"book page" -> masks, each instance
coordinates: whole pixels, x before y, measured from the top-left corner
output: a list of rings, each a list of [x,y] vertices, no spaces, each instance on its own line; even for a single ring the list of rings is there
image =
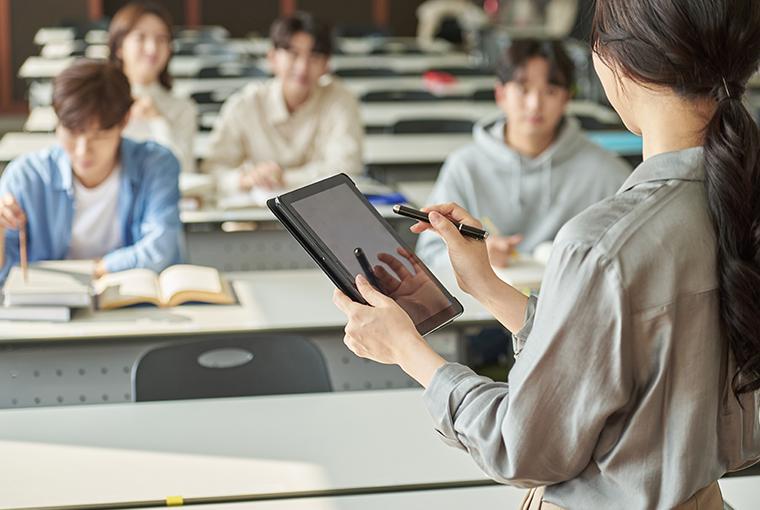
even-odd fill
[[[159,304],[161,294],[156,273],[148,269],[132,269],[119,272],[106,274],[94,282],[93,287],[98,299],[100,309],[115,308],[145,302]]]
[[[168,303],[173,296],[181,292],[190,292],[199,293],[220,294],[223,290],[221,277],[217,269],[207,267],[181,264],[172,266],[163,271],[159,277],[161,293],[161,299],[163,303]]]

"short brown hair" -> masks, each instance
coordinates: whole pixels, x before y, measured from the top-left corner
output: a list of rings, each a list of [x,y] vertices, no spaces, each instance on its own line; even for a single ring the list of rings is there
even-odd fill
[[[142,17],[147,14],[152,14],[163,20],[171,37],[173,34],[173,22],[170,14],[166,8],[159,4],[151,2],[131,2],[120,9],[113,17],[109,27],[109,40],[108,45],[110,53],[109,60],[121,68],[123,67],[123,61],[117,57],[117,52],[121,47],[126,36],[133,30],[135,26]],[[171,89],[172,81],[168,71],[168,66],[169,60],[167,64],[160,74],[159,79],[160,83],[167,89]]]
[[[310,34],[314,39],[313,52],[322,54],[326,56],[331,56],[333,49],[332,40],[329,27],[324,23],[309,13],[298,11],[290,17],[277,19],[272,24],[270,30],[270,35],[274,48],[289,49],[292,36],[299,32],[304,32]]]
[[[111,63],[82,59],[76,61],[53,80],[53,106],[61,125],[69,130],[80,131],[89,128],[93,121],[99,121],[100,129],[109,129],[123,122],[131,108],[133,101],[129,82],[119,67]]]

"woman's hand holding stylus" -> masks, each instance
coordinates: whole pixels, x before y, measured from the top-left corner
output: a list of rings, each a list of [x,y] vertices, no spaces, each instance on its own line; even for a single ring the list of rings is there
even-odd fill
[[[420,210],[428,213],[431,223],[419,222],[411,227],[412,232],[419,233],[429,229],[441,236],[446,242],[450,259],[460,288],[471,295],[487,308],[499,322],[512,332],[517,332],[522,328],[528,301],[527,297],[506,283],[497,276],[490,264],[486,244],[463,237],[450,220],[479,228],[483,227],[480,222],[455,203],[447,203],[439,205],[426,207]]]
[[[452,220],[472,227],[483,228],[480,222],[455,203],[447,203],[439,205],[426,207],[420,210],[428,213],[431,223],[419,222],[411,228],[412,232],[419,233],[429,229],[441,236],[446,242],[450,259],[460,288],[480,301],[480,294],[487,293],[489,288],[494,284],[501,281],[494,272],[489,262],[487,247],[485,243],[463,237],[451,222]]]
[[[427,386],[436,369],[447,362],[433,351],[417,331],[411,319],[397,303],[371,286],[362,275],[356,277],[356,285],[363,298],[368,302],[370,306],[357,303],[353,301],[338,289],[334,291],[333,301],[348,317],[348,323],[345,329],[344,343],[358,356],[386,364],[397,364],[423,386]]]

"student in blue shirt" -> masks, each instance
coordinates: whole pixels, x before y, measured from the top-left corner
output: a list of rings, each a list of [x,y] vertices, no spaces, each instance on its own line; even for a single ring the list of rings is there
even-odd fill
[[[121,70],[111,64],[82,60],[65,70],[54,80],[53,105],[60,122],[56,130],[58,145],[19,157],[10,163],[0,179],[0,261],[0,284],[7,277],[10,267],[20,262],[19,227],[26,222],[28,260],[96,259],[96,275],[139,267],[160,271],[169,266],[181,262],[184,238],[178,210],[179,191],[178,186],[179,163],[169,150],[152,142],[139,143],[121,137],[133,102],[129,83]]]

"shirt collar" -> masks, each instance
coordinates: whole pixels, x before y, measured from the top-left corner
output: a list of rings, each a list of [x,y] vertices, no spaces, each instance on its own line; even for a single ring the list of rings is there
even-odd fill
[[[119,148],[119,159],[116,163],[120,168],[123,175],[134,185],[139,183],[139,174],[135,171],[136,166],[133,160],[134,158],[132,153],[135,146],[135,142],[122,138]],[[73,172],[70,158],[62,146],[57,146],[58,152],[54,158],[61,179],[54,180],[51,184],[57,189],[66,191],[73,188]]]
[[[301,105],[295,113],[291,114],[286,105],[282,89],[282,83],[279,79],[274,78],[271,83],[267,95],[267,99],[265,107],[268,119],[275,125],[282,124],[290,120],[293,116],[302,112],[309,111],[318,100],[318,98],[322,91],[323,86],[319,83],[314,86],[306,102]]]
[[[131,92],[133,97],[138,97],[142,95],[148,95],[154,97],[161,95],[163,91],[162,87],[158,81],[144,86],[135,84],[131,86]]]
[[[619,189],[618,194],[625,192],[642,183],[672,180],[695,181],[705,181],[704,154],[702,147],[694,147],[683,150],[663,153],[649,158],[638,166]]]

